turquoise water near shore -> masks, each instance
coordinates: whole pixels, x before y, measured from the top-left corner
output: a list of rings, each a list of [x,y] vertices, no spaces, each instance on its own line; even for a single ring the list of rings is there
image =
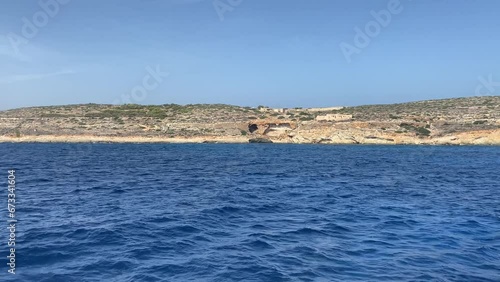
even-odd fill
[[[0,280],[13,281],[481,281],[500,281],[500,147],[392,146],[347,146],[246,144],[0,144],[1,168],[7,181],[7,169],[15,168],[17,180],[16,196],[17,236],[16,276],[7,274],[8,230],[2,226]],[[7,205],[6,184],[0,195]]]

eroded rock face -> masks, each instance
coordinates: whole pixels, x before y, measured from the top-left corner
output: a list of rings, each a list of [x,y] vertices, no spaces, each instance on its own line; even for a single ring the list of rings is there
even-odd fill
[[[248,142],[248,138],[265,138],[277,143],[365,144],[495,144],[500,145],[500,96],[492,96],[415,102],[402,104],[365,106],[315,112],[300,109],[261,115],[257,109],[220,105],[191,105],[185,106],[173,105],[151,106],[129,105],[116,106],[112,105],[79,105],[29,108],[6,111],[0,111],[0,142],[29,142],[34,141],[45,142],[58,141],[98,142],[102,141],[123,142],[207,142]],[[351,117],[353,119],[338,121]],[[320,117],[327,116],[326,120]]]
[[[248,128],[250,133],[253,133],[261,135],[276,137],[282,136],[286,136],[290,132],[296,129],[297,125],[295,122],[278,120],[257,120],[249,123]]]
[[[263,134],[269,136],[274,136],[287,135],[287,133],[293,130],[290,124],[291,123],[282,123],[278,124],[269,124],[267,128],[264,132]]]
[[[259,129],[257,124],[249,124],[248,127],[248,131],[251,133],[253,133]]]

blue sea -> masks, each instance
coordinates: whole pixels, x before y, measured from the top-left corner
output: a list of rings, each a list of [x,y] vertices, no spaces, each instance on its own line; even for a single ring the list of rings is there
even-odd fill
[[[500,147],[279,145],[270,144],[0,144],[1,193],[0,272],[1,281],[281,281],[500,281]],[[7,169],[16,169],[16,275],[8,273],[7,184]]]

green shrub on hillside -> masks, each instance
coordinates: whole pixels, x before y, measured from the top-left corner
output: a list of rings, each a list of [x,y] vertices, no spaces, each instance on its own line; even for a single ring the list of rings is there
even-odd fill
[[[417,128],[416,129],[417,135],[429,136],[431,132],[432,131],[430,131],[427,129],[423,127],[419,127]]]

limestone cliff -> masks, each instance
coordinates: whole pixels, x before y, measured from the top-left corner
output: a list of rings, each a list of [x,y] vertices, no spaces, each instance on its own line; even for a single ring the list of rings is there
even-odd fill
[[[400,104],[306,109],[299,108],[289,109],[273,109],[266,107],[253,108],[224,105],[168,105],[152,106],[130,105],[98,105],[94,104],[24,108],[0,112],[0,142],[83,142],[87,141],[96,142],[246,142],[250,139],[263,138],[276,143],[360,144],[479,144],[500,145],[500,96],[463,98],[425,101]]]

